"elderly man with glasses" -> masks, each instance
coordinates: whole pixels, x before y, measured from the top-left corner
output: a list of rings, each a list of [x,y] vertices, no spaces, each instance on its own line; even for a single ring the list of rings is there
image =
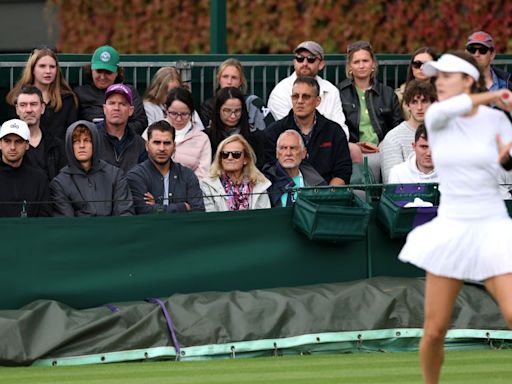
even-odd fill
[[[295,56],[293,62],[295,71],[288,77],[279,82],[274,88],[269,96],[268,105],[276,120],[286,117],[292,108],[292,102],[291,98],[293,85],[298,76],[306,76],[315,78],[320,87],[320,94],[321,102],[317,109],[323,115],[327,118],[339,124],[345,133],[348,140],[348,128],[345,122],[345,116],[343,112],[339,91],[333,84],[317,75],[326,65],[324,58],[324,50],[317,42],[311,41],[304,41],[297,46],[294,50]]]
[[[477,31],[470,35],[466,44],[466,51],[472,55],[483,70],[486,88],[490,91],[507,88],[512,90],[512,83],[511,74],[493,66],[492,63],[496,55],[495,47],[493,39],[491,35],[483,31]]]
[[[290,96],[292,108],[284,118],[273,123],[264,131],[266,139],[265,147],[266,157],[265,171],[276,164],[276,150],[277,140],[281,133],[289,129],[297,131],[301,136],[307,151],[307,156],[304,161],[309,162],[313,167],[329,185],[336,186],[349,184],[352,171],[352,164],[347,137],[337,123],[324,117],[318,110],[321,100],[320,96],[321,89],[318,83],[314,78],[307,76],[298,76],[294,82]]]

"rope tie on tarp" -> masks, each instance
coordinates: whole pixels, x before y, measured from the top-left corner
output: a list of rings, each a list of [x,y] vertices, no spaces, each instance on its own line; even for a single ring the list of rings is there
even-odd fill
[[[110,311],[114,313],[119,312],[120,309],[116,306],[114,304],[108,303],[110,304],[105,304],[105,308],[106,306]]]
[[[176,352],[176,360],[179,360],[181,355],[181,348],[176,336],[174,324],[164,302],[160,299],[156,298],[150,298],[145,300],[148,302],[159,305],[163,313],[174,345]]]

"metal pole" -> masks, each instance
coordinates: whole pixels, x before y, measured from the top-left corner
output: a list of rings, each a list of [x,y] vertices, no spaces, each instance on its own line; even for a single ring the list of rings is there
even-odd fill
[[[226,0],[211,0],[210,5],[210,53],[215,54],[223,54],[227,53],[227,38],[226,15]]]

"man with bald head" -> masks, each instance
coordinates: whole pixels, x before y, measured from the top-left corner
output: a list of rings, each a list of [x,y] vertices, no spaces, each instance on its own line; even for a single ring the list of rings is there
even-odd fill
[[[307,151],[300,133],[292,129],[288,129],[279,135],[276,145],[276,164],[267,170],[267,175],[272,184],[268,191],[271,201],[273,207],[290,206],[295,202],[297,195],[297,189],[310,186],[327,185],[327,184],[320,174],[307,162],[303,162],[307,155]]]

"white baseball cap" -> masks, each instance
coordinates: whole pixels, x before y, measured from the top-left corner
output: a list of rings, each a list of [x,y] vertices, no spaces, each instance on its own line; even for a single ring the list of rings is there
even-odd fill
[[[0,129],[0,139],[9,134],[15,134],[19,136],[26,141],[28,141],[30,137],[30,131],[27,124],[23,121],[18,119],[12,119],[3,123]]]
[[[477,81],[480,76],[479,72],[477,68],[467,61],[459,57],[452,54],[444,54],[436,61],[429,61],[423,64],[421,68],[422,72],[427,76],[432,77],[437,75],[438,71],[454,73],[458,72],[467,74]]]

